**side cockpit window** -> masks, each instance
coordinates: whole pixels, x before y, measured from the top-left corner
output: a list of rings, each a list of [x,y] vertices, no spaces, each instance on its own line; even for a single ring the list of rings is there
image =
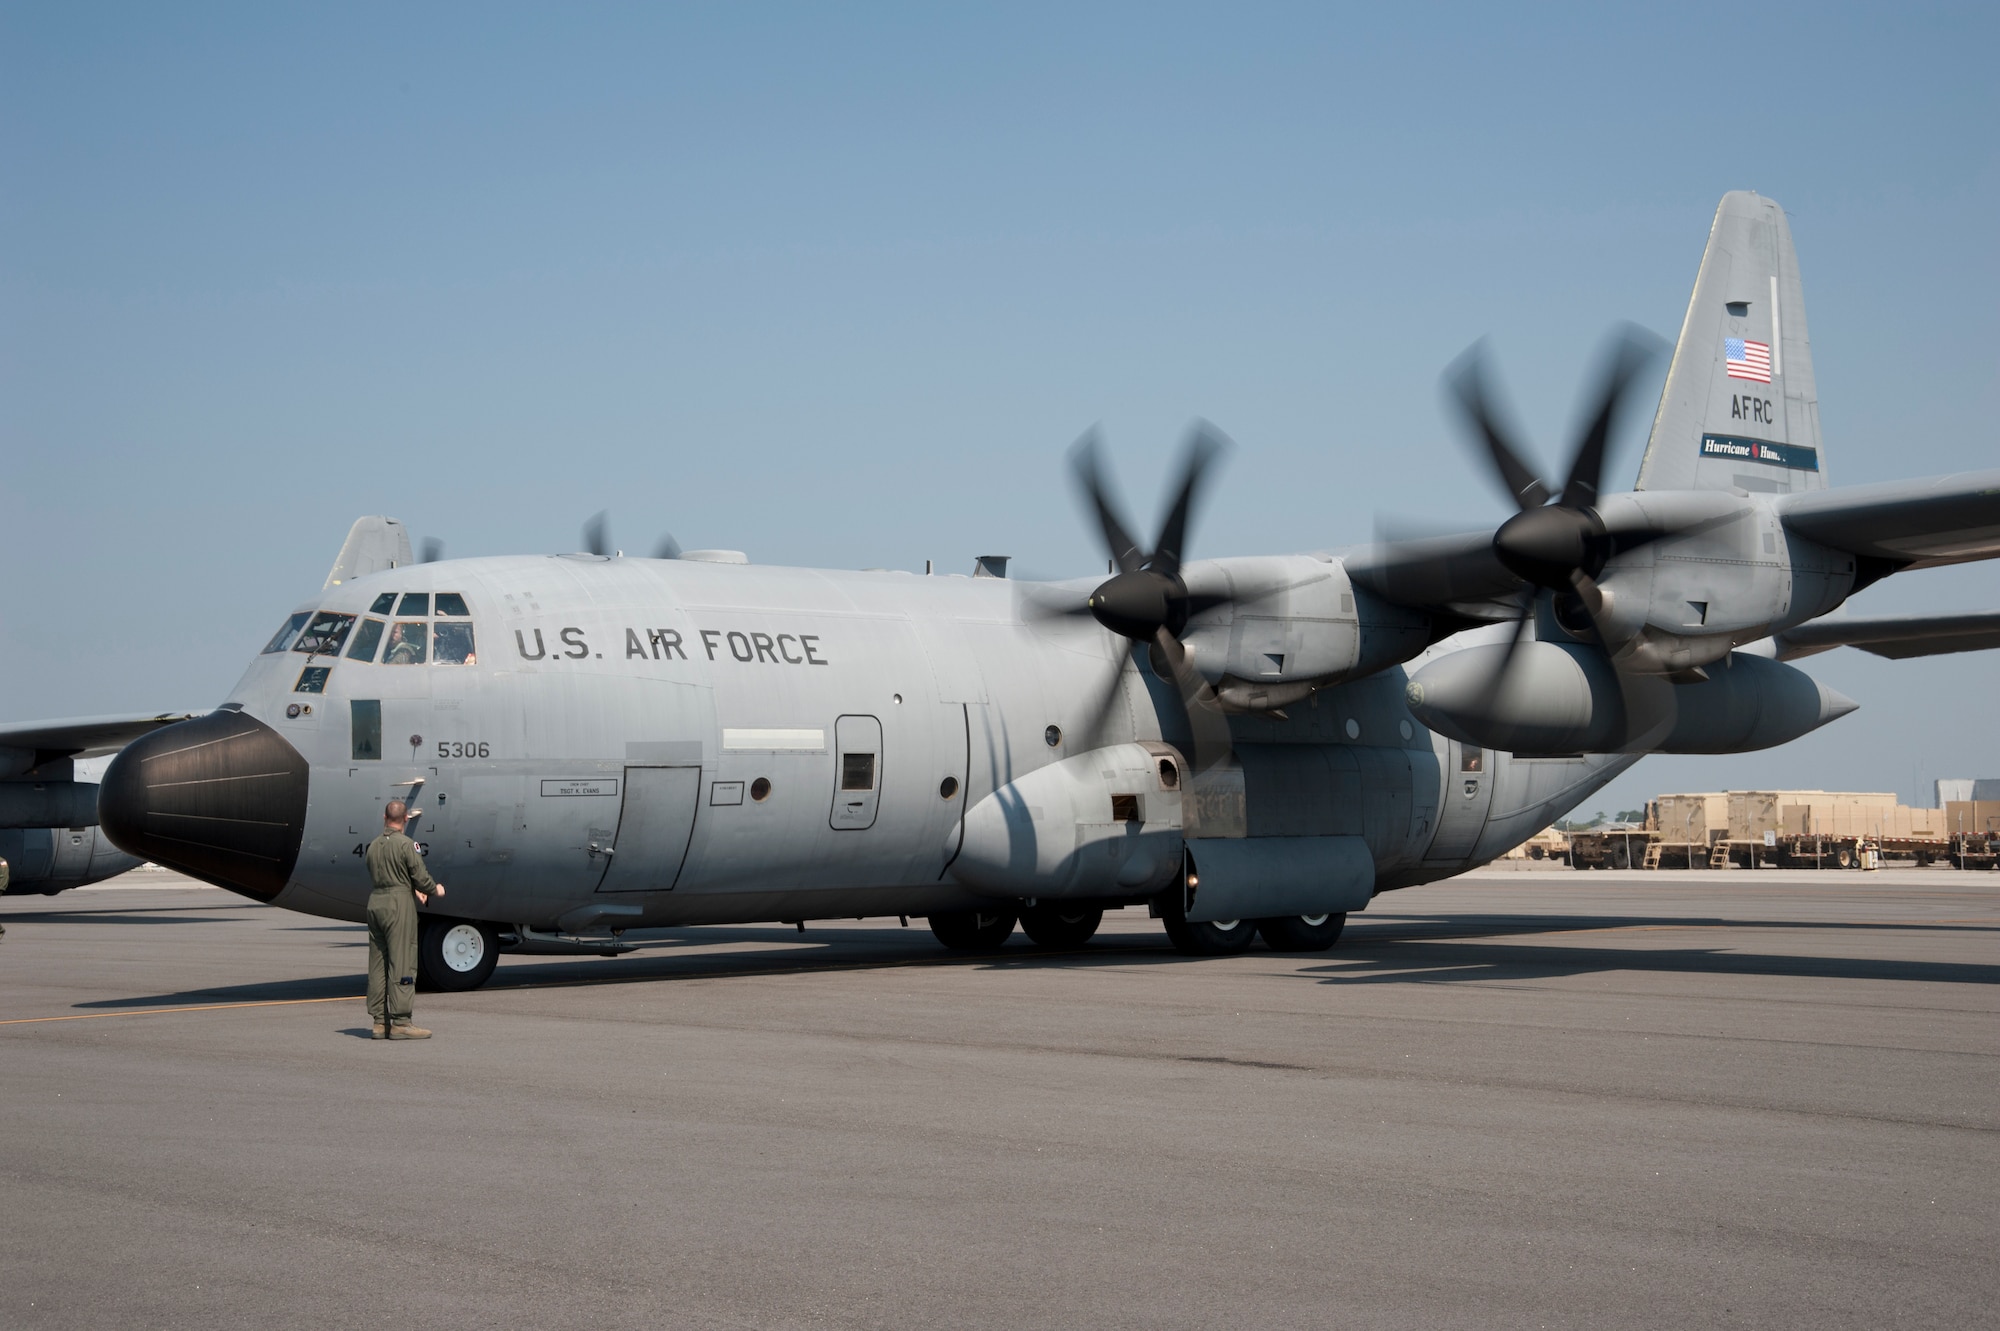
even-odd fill
[[[352,643],[347,652],[348,658],[368,662],[373,662],[386,625],[382,620],[372,618],[363,621],[354,634]]]
[[[292,650],[311,655],[337,655],[344,644],[355,621],[355,615],[321,611],[314,615],[306,628],[299,636]]]
[[[426,631],[428,626],[422,621],[397,622],[392,626],[389,636],[388,645],[383,657],[383,664],[396,665],[424,664],[427,656]]]
[[[435,663],[442,665],[476,664],[472,625],[468,622],[438,621],[433,626]]]
[[[312,616],[312,611],[293,613],[263,650],[263,654],[280,653],[291,647]]]

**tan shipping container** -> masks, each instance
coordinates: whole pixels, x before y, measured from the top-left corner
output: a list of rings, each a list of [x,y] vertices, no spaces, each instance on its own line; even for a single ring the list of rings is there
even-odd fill
[[[2000,801],[1949,801],[1944,808],[1944,835],[1949,836],[1961,833],[2000,833]]]
[[[1897,796],[1887,792],[1831,792],[1816,790],[1734,791],[1728,793],[1728,829],[1732,840],[1761,840],[1766,832],[1795,835],[1861,836],[1909,835],[1886,830],[1896,825]]]
[[[1726,791],[1659,795],[1654,802],[1654,828],[1660,832],[1664,843],[1705,845],[1728,832],[1729,825],[1729,797]]]

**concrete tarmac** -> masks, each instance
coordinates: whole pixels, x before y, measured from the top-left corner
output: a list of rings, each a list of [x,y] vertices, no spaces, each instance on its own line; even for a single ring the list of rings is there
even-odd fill
[[[367,1040],[362,929],[277,911],[152,871],[55,898],[5,898],[0,956],[0,1324],[9,1327],[1084,1327],[1972,1327],[2000,1320],[2000,874],[1935,869],[1873,873],[1489,871],[1380,898],[1329,954],[1183,960],[1140,911],[1115,915],[1089,949],[1043,956],[1018,936],[997,958],[949,958],[918,922],[671,931],[620,959],[509,959],[479,993],[418,996],[428,1043]]]

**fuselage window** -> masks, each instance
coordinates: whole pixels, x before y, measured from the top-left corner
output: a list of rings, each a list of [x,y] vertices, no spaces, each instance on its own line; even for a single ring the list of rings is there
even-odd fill
[[[1477,773],[1483,771],[1483,750],[1477,746],[1468,744],[1463,746],[1461,761],[1461,771],[1467,773]]]
[[[469,616],[469,610],[463,597],[458,593],[437,593],[435,599],[435,614],[442,616]]]
[[[384,592],[377,596],[370,607],[370,613],[381,615],[388,615],[393,609],[397,594],[393,592]]]
[[[314,616],[293,647],[293,651],[315,655],[337,655],[346,640],[355,620],[355,615],[321,612]]]
[[[400,606],[397,613],[404,616],[423,616],[429,614],[429,593],[409,593],[403,595]]]
[[[356,631],[347,653],[348,658],[364,661],[373,661],[385,627],[384,622],[375,618],[363,621]]]
[[[351,717],[351,751],[353,760],[379,760],[381,756],[381,736],[382,724],[380,700],[366,700],[356,699],[350,701]]]
[[[300,612],[292,615],[262,651],[266,654],[282,652],[289,648],[311,618],[311,612]]]
[[[846,791],[867,791],[874,789],[874,780],[876,755],[872,753],[847,753],[842,755],[842,769],[841,790]]]
[[[383,658],[383,664],[423,664],[426,659],[426,623],[420,622],[396,622],[390,632],[387,649]]]
[[[433,625],[434,639],[434,661],[440,665],[477,664],[474,650],[473,627],[470,623],[454,623],[440,622]]]

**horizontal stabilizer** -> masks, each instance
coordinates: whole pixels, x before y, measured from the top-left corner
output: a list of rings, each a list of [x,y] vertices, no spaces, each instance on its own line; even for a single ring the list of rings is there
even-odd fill
[[[1878,573],[1990,558],[2000,554],[2000,469],[1794,495],[1779,501],[1779,515],[1787,530],[1822,545],[1889,565]]]
[[[2000,648],[2000,610],[1946,615],[1917,614],[1870,617],[1833,617],[1803,624],[1775,635],[1775,655],[1780,660],[1790,660],[1849,645],[1885,658],[1898,659]]]

